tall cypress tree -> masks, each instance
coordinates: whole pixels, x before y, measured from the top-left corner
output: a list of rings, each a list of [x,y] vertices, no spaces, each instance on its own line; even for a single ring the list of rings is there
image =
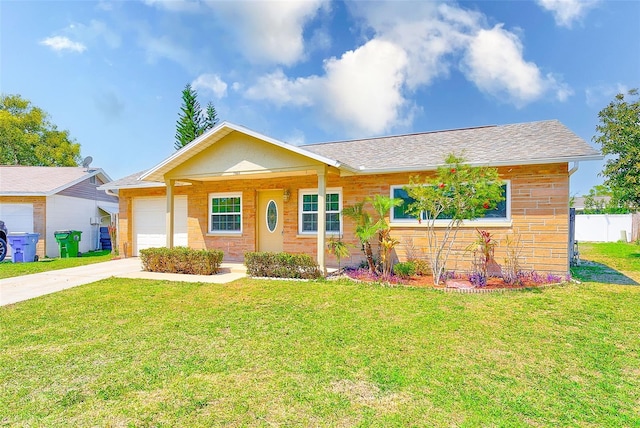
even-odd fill
[[[203,131],[205,131],[214,127],[218,122],[217,112],[216,112],[215,108],[211,102],[210,101],[207,105],[206,111],[205,126]]]
[[[187,84],[182,92],[182,99],[181,112],[177,124],[175,147],[177,151],[195,139],[204,132],[204,121],[202,115],[201,108],[197,100],[197,92],[192,88],[190,84]]]
[[[182,92],[182,101],[181,112],[177,121],[176,140],[174,146],[178,150],[197,138],[209,129],[213,128],[218,122],[217,112],[211,102],[207,103],[206,111],[202,110],[197,99],[197,92],[192,88],[190,84],[187,84]]]

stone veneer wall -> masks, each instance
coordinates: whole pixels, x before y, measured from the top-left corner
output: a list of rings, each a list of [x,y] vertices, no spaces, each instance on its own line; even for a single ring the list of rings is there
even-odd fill
[[[520,261],[523,269],[564,274],[568,273],[568,239],[569,177],[566,163],[559,164],[500,167],[499,171],[502,178],[511,181],[511,223],[489,226],[485,223],[463,227],[458,235],[448,269],[462,271],[469,269],[471,256],[464,250],[476,237],[476,228],[490,231],[499,242],[496,252],[496,261],[500,264],[504,262],[505,239],[508,234],[519,234],[523,247]],[[299,236],[298,231],[298,189],[317,188],[317,176],[310,175],[287,178],[218,181],[175,187],[175,194],[188,196],[188,241],[191,248],[217,248],[224,251],[226,260],[242,260],[245,252],[256,250],[255,214],[258,190],[281,189],[288,188],[291,192],[290,200],[284,203],[284,252],[316,254],[316,239],[312,236]],[[243,232],[241,236],[215,236],[207,233],[208,221],[208,194],[216,192],[243,192]],[[406,185],[412,173],[341,177],[331,174],[327,176],[327,187],[342,187],[343,206],[348,206],[376,193],[390,195],[390,185]],[[138,196],[164,196],[165,188],[149,189],[120,189],[120,252],[127,245],[127,255],[131,255],[132,247],[131,212],[132,198]],[[398,260],[405,260],[408,252],[425,254],[426,232],[423,225],[393,227],[392,235],[401,241],[395,250]],[[360,244],[353,234],[354,226],[350,219],[343,218],[343,240],[353,243],[352,256],[349,260],[343,260],[342,265],[358,263],[361,259]],[[335,264],[335,260],[327,255],[327,264]]]

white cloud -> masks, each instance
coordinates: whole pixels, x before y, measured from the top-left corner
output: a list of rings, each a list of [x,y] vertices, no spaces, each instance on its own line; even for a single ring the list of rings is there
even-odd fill
[[[584,18],[590,9],[593,9],[597,4],[599,0],[537,0],[538,4],[544,9],[552,13],[554,17],[556,24],[564,27],[571,28],[574,22],[579,21]]]
[[[357,134],[376,134],[389,130],[401,120],[401,111],[406,101],[402,94],[402,88],[406,77],[407,55],[405,51],[391,42],[374,39],[354,51],[348,51],[339,59],[331,59],[325,63],[326,74],[324,99],[328,114],[349,127],[351,132]]]
[[[55,51],[59,52],[64,51],[69,51],[81,53],[87,49],[85,45],[79,42],[75,42],[66,37],[62,36],[53,36],[44,39],[39,43],[49,47]]]
[[[463,60],[466,67],[466,75],[482,91],[498,97],[505,95],[518,106],[537,99],[544,89],[539,69],[534,63],[524,61],[522,55],[523,46],[518,38],[498,25],[490,30],[480,30],[470,43]]]
[[[557,75],[543,72],[534,62],[525,58],[523,44],[518,34],[503,28],[502,23],[489,28],[486,16],[477,11],[464,9],[452,3],[420,2],[354,2],[347,4],[349,11],[363,24],[362,37],[367,40],[360,47],[344,53],[341,57],[324,60],[324,74],[291,78],[281,69],[263,76],[244,92],[247,98],[269,101],[279,106],[313,107],[333,123],[342,123],[351,134],[376,134],[409,124],[416,109],[408,100],[408,93],[429,85],[439,78],[444,78],[453,72],[459,71],[481,91],[504,102],[520,107],[549,95],[562,102],[574,93],[572,89]]]
[[[432,84],[435,79],[447,77],[456,67],[482,91],[501,100],[522,106],[538,99],[548,92],[553,92],[556,98],[562,101],[572,94],[571,89],[551,74],[544,77],[536,64],[524,59],[522,43],[518,35],[498,25],[492,28],[487,27],[486,17],[479,12],[462,8],[450,3],[421,2],[399,2],[377,3],[354,3],[351,7],[354,14],[362,18],[366,27],[375,31],[375,38],[392,41],[407,53],[406,87],[411,90]]]
[[[523,46],[518,37],[514,34],[503,29],[501,24],[489,30],[481,30],[472,38],[463,58],[463,69],[468,79],[475,83],[480,90],[499,99],[505,99],[519,107],[538,99],[549,90],[556,92],[556,97],[562,101],[567,98],[571,91],[569,87],[559,82],[551,74],[543,78],[538,67],[532,62],[525,61],[523,57]]]
[[[353,51],[348,51],[339,59],[333,58],[325,62],[325,76],[290,79],[280,70],[260,78],[256,84],[248,89],[245,94],[248,98],[269,100],[277,105],[310,106],[319,107],[325,114],[338,123],[342,123],[349,133],[356,135],[381,133],[404,121],[402,114],[406,101],[402,94],[402,89],[407,61],[407,55],[401,48],[389,42],[380,40],[373,40]]]
[[[257,62],[291,65],[303,59],[305,54],[303,32],[305,24],[316,16],[318,12],[323,6],[328,4],[328,0],[312,0],[277,2],[260,1],[252,2],[237,1],[223,2],[213,0],[207,2],[211,9],[220,14],[237,36],[244,50],[244,54],[250,61]]]
[[[479,13],[435,2],[355,2],[351,7],[354,14],[362,18],[367,28],[372,29],[375,33],[375,37],[390,41],[403,48],[408,54],[407,86],[412,89],[432,83],[434,79],[448,75],[452,64],[452,56],[466,45],[470,33],[478,29],[483,17]]]
[[[201,74],[191,83],[192,87],[197,90],[200,89],[207,90],[213,93],[218,99],[225,97],[227,92],[227,85],[218,75],[214,74]]]
[[[248,88],[244,94],[247,98],[257,100],[267,100],[279,106],[287,105],[300,106],[311,106],[316,104],[322,83],[322,79],[317,76],[313,76],[306,78],[289,79],[280,68],[276,71],[260,77],[255,85]]]

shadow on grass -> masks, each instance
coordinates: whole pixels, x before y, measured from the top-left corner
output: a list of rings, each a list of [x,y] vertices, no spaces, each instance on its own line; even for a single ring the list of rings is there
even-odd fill
[[[604,264],[586,260],[582,260],[579,266],[575,266],[571,268],[572,277],[584,282],[597,282],[622,285],[640,285],[635,280],[612,268]]]

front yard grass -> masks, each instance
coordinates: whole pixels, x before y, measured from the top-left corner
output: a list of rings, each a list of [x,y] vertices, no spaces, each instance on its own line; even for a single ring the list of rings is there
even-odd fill
[[[581,263],[579,267],[572,270],[572,275],[579,280],[632,285],[638,285],[640,282],[640,245],[629,243],[620,242],[602,243],[580,242],[579,248]]]
[[[199,284],[113,278],[0,309],[0,425],[15,426],[385,426],[640,426],[640,287],[591,283],[573,284],[541,290],[493,294],[448,294],[427,289],[389,288],[345,281],[325,282],[270,281],[245,279],[226,285]]]
[[[112,258],[111,252],[107,250],[98,251],[83,253],[81,257],[65,258],[48,258],[42,259],[37,262],[17,263],[13,263],[8,258],[0,263],[0,279],[26,275],[48,271],[68,268],[111,260]]]

